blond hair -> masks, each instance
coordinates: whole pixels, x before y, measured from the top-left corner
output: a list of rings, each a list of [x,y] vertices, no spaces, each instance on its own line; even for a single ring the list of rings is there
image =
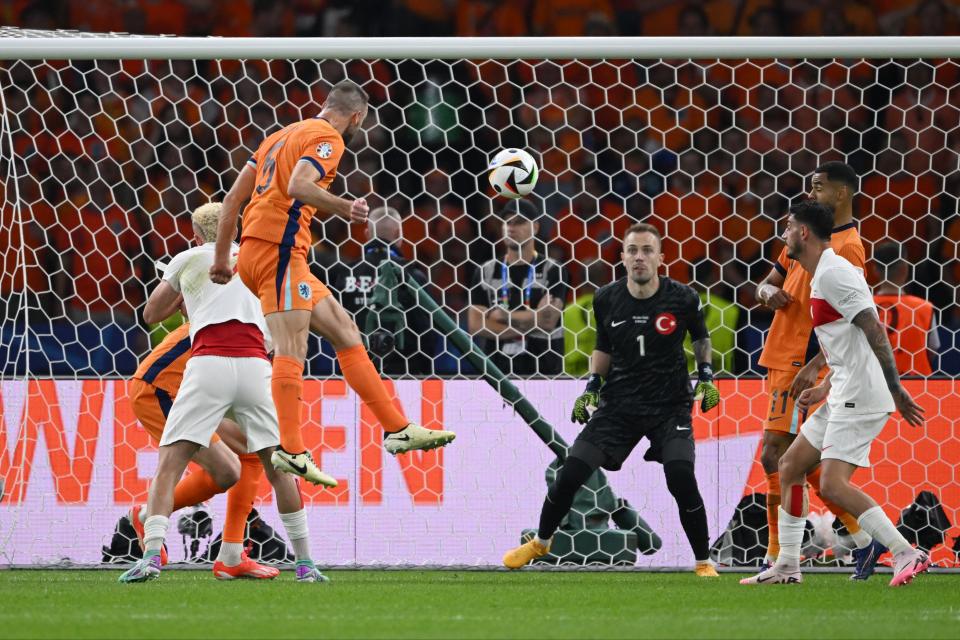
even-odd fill
[[[205,242],[216,242],[220,215],[222,207],[222,203],[216,202],[210,202],[197,208],[192,214],[192,222],[197,233],[202,237]]]

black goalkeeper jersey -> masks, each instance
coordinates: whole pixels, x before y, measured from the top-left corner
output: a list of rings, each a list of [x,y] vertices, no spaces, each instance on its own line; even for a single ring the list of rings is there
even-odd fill
[[[682,407],[691,408],[693,396],[683,345],[685,334],[689,332],[694,342],[708,336],[698,294],[690,287],[666,277],[660,277],[660,284],[656,293],[648,299],[637,299],[628,292],[626,277],[598,289],[594,302],[597,332],[596,350],[611,354],[611,366],[600,394],[600,407],[621,408],[647,414],[674,411]]]

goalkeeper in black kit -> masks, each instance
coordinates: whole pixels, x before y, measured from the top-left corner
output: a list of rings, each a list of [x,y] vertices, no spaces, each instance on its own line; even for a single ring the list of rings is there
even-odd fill
[[[504,555],[503,563],[514,570],[549,552],[553,535],[571,507],[576,492],[599,467],[617,471],[644,436],[651,444],[643,459],[662,463],[668,488],[678,504],[680,520],[696,559],[696,576],[718,577],[709,557],[709,542],[706,512],[694,472],[695,450],[691,414],[694,398],[700,399],[702,412],[718,406],[719,393],[713,382],[711,345],[697,293],[688,286],[657,274],[662,261],[660,234],[655,227],[642,223],[632,225],[625,234],[621,259],[629,275],[598,290],[594,303],[598,339],[591,358],[591,373],[586,390],[575,402],[572,419],[586,425],[574,442],[545,499],[536,536]],[[685,333],[690,332],[698,368],[698,383],[692,391],[683,346]]]

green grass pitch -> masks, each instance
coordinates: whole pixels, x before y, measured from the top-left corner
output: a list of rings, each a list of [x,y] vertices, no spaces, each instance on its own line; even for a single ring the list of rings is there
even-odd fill
[[[809,574],[803,586],[745,587],[737,583],[744,574],[723,574],[719,580],[705,581],[690,574],[636,573],[393,571],[332,571],[330,585],[295,584],[289,570],[273,582],[218,582],[206,571],[166,571],[159,581],[137,585],[117,585],[118,571],[0,571],[0,638],[74,637],[79,638],[311,638],[440,638],[544,637],[557,638],[705,637],[716,638],[957,638],[960,627],[960,575],[923,575],[906,588],[888,588],[889,575],[879,575],[864,583],[850,583],[847,575]]]

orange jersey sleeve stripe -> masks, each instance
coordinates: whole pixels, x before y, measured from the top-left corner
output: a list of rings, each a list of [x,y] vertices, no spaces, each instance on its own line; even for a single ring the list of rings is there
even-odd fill
[[[189,333],[189,324],[183,324],[165,337],[141,363],[136,372],[134,377],[170,393],[176,393],[180,386],[187,361],[191,354],[191,343]]]

